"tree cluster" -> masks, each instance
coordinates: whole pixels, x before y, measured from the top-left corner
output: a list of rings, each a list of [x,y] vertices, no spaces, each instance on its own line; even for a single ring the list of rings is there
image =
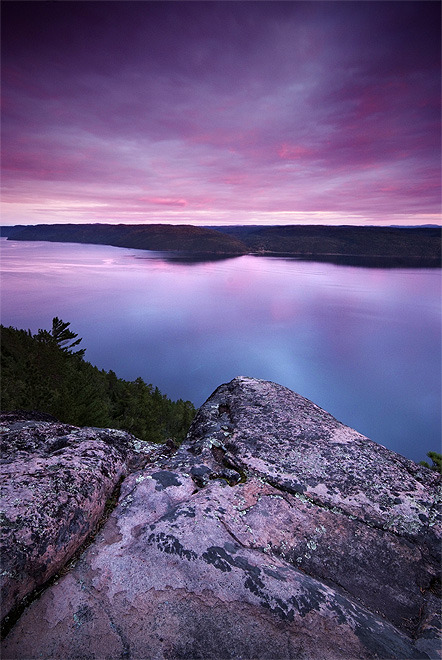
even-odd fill
[[[442,454],[432,451],[428,451],[427,455],[432,461],[431,467],[427,461],[420,461],[419,464],[438,472],[442,474]]]
[[[54,317],[51,331],[41,329],[32,336],[31,331],[1,326],[1,338],[2,410],[36,410],[50,414],[63,422],[79,426],[92,426],[124,429],[142,440],[163,442],[170,437],[177,442],[183,441],[195,413],[195,409],[191,402],[182,400],[172,401],[157,388],[139,378],[132,382],[118,378],[113,371],[100,370],[84,359],[85,349],[76,349],[81,341],[69,328],[70,324]]]

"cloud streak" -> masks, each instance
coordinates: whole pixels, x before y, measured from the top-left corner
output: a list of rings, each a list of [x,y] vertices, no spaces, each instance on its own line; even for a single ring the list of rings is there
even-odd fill
[[[439,2],[106,2],[25,3],[11,1],[3,4],[3,178],[4,222],[17,223],[83,221],[233,223],[261,222],[412,223],[433,221],[440,210],[440,113]]]

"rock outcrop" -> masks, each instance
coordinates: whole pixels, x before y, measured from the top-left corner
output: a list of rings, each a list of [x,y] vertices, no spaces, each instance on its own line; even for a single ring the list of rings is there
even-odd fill
[[[440,566],[441,514],[437,504],[441,476],[390,451],[345,426],[311,402],[275,383],[240,377],[217,389],[199,411],[184,444],[174,453],[160,453],[158,447],[143,443],[143,461],[137,461],[133,438],[116,431],[67,428],[56,437],[69,439],[61,471],[71,461],[90,487],[76,507],[82,512],[94,497],[105,501],[103,482],[109,494],[124,474],[117,506],[76,563],[27,608],[3,642],[2,657],[6,660],[41,658],[150,659],[267,659],[439,658]],[[57,535],[56,516],[64,543],[70,544],[76,528],[75,514],[61,512],[63,501],[34,500],[39,479],[50,479],[51,447],[60,424],[45,421],[11,426],[4,443],[16,447],[7,468],[14,471],[18,495],[9,495],[5,538],[13,538],[18,517],[49,507],[55,514],[40,521]],[[12,566],[21,566],[23,554],[45,576],[52,558],[32,535],[23,538],[21,546],[9,550]],[[29,438],[33,427],[40,435],[39,442],[29,440],[30,453],[20,454],[20,432]],[[101,463],[109,455],[112,477],[109,483]],[[47,461],[34,466],[34,447]],[[97,444],[86,452],[80,437]]]
[[[94,529],[104,514],[106,503],[128,471],[144,464],[153,450],[152,446],[138,440],[126,432],[106,429],[78,428],[60,423],[49,415],[23,413],[3,413],[1,417],[1,522],[2,526],[1,549],[2,568],[0,577],[1,591],[2,621],[27,596],[58,572],[81,546]]]

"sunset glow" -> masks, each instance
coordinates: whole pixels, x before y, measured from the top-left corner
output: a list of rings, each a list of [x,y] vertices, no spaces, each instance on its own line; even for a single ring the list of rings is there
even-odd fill
[[[2,109],[3,224],[29,224],[67,222],[189,223],[202,225],[231,224],[424,224],[440,222],[440,2],[87,2],[8,2],[3,3]]]

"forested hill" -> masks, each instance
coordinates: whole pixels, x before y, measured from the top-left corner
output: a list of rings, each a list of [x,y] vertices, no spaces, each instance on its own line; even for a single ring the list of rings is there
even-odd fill
[[[185,252],[197,255],[223,255],[230,256],[243,254],[248,252],[247,247],[235,237],[223,234],[215,230],[187,225],[176,225],[154,224],[150,225],[106,224],[60,224],[56,225],[43,225],[8,227],[3,235],[13,240],[66,242],[100,244],[139,249],[161,251]]]
[[[179,253],[203,258],[236,256],[244,254],[255,254],[263,256],[285,256],[303,259],[372,266],[441,266],[441,229],[437,227],[372,227],[311,225],[198,227],[187,225],[63,224],[7,227],[1,230],[1,234],[12,240],[67,242],[104,244],[121,247]]]
[[[293,225],[291,226],[254,227],[234,226],[216,229],[221,232],[236,238],[246,244],[249,250],[259,254],[271,256],[285,255],[308,259],[328,261],[340,263],[354,263],[358,265],[378,265],[441,266],[441,227],[367,227],[347,226]]]
[[[184,439],[196,410],[190,401],[172,401],[157,388],[139,378],[132,382],[118,378],[113,371],[101,370],[84,360],[84,349],[77,348],[81,340],[69,328],[69,324],[54,317],[51,331],[41,330],[33,336],[30,331],[1,326],[1,406],[3,411],[14,410],[36,410],[54,415],[59,421],[79,426],[90,426],[122,429],[130,432],[140,439],[159,443],[171,438],[179,442]]]

